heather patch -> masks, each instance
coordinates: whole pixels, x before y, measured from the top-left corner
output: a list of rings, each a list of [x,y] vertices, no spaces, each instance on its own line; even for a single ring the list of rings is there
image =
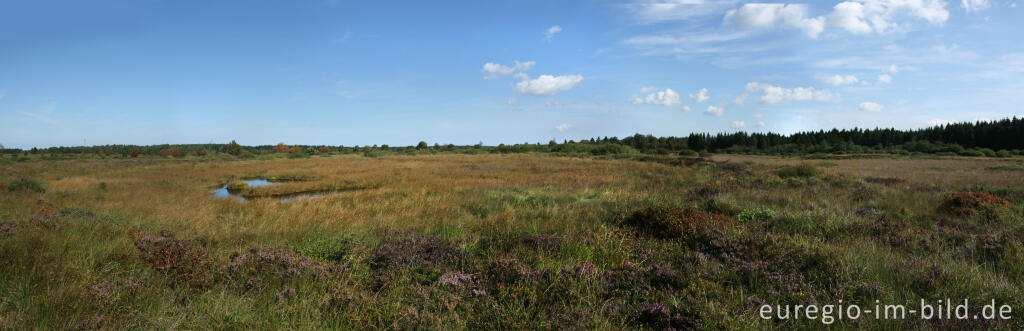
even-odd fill
[[[738,223],[730,217],[716,213],[702,211],[692,208],[683,209],[669,206],[659,206],[642,209],[635,212],[629,217],[624,220],[624,224],[634,228],[639,232],[656,238],[692,240],[697,239],[704,233],[720,229],[735,227]]]
[[[951,215],[964,217],[979,214],[990,216],[994,214],[1000,207],[1008,207],[1009,203],[1006,199],[986,193],[976,192],[957,192],[946,197],[939,207],[940,211]]]
[[[211,269],[212,261],[205,247],[190,240],[176,239],[169,233],[163,233],[158,236],[144,235],[135,242],[139,258],[145,263],[174,283],[183,283],[195,287],[200,287],[208,284],[211,277]]]

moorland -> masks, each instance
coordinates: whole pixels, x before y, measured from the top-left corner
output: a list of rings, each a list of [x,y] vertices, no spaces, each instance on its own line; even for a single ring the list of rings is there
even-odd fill
[[[980,305],[991,300],[1014,307],[1013,320],[842,320],[831,327],[885,329],[1020,328],[1024,297],[1024,159],[1018,157],[977,157],[926,155],[859,155],[833,158],[739,155],[499,153],[419,155],[327,152],[312,156],[288,157],[289,152],[260,157],[204,156],[37,155],[0,163],[0,328],[308,329],[315,328],[402,329],[669,329],[822,329],[821,320],[763,320],[757,315],[760,305],[850,302],[916,305],[922,299],[961,298]],[[226,186],[249,197],[246,201],[211,198],[211,190]],[[332,193],[284,202],[277,198],[294,192]],[[243,180],[259,178],[277,184],[250,188]]]

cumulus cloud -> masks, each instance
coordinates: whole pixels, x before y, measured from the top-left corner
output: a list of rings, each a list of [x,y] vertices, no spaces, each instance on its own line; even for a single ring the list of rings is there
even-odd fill
[[[523,94],[538,96],[551,96],[566,91],[575,87],[584,79],[582,75],[566,75],[562,76],[542,75],[534,79],[527,78],[515,84],[515,89],[519,92]]]
[[[533,61],[522,62],[514,61],[514,65],[510,67],[505,65],[489,62],[485,63],[479,72],[487,74],[483,79],[492,79],[516,73],[515,77],[521,77],[522,72],[530,70],[536,63]]]
[[[880,112],[883,110],[884,106],[880,104],[873,102],[863,102],[859,104],[859,108],[861,111],[876,112]]]
[[[826,79],[827,83],[834,86],[838,86],[858,83],[859,79],[855,76],[851,75],[847,75],[843,76],[837,74]]]
[[[545,31],[544,36],[545,34],[545,40],[547,41],[551,41],[555,35],[563,30],[559,25],[554,25]]]
[[[788,101],[819,101],[825,102],[833,100],[833,95],[827,90],[817,90],[812,87],[804,87],[786,88],[755,82],[751,82],[746,85],[746,90],[752,92],[762,92],[761,101],[765,103],[773,104]]]
[[[707,92],[708,92],[707,88],[703,88],[696,94],[690,94],[689,97],[693,100],[694,100],[698,103],[702,103],[708,100]]]
[[[882,74],[878,76],[878,80],[880,83],[884,83],[889,84],[892,82],[892,78],[890,75],[886,74]]]
[[[723,115],[724,111],[724,108],[715,106],[708,106],[707,110],[703,113],[706,115],[714,116],[718,117]]]
[[[563,123],[556,126],[555,127],[556,130],[560,132],[564,132],[572,128],[573,127],[571,124]]]
[[[688,105],[684,105],[683,108],[684,111],[687,112],[691,111],[691,107]]]
[[[746,125],[744,121],[734,121],[730,124],[732,128],[741,129],[746,127]]]
[[[515,70],[520,71],[527,71],[533,68],[533,66],[537,63],[534,61],[530,61],[524,62],[514,61],[514,64]]]
[[[646,104],[659,105],[669,107],[681,104],[681,99],[679,94],[678,94],[670,88],[666,88],[665,90],[654,92],[647,95],[644,99],[636,98],[633,101],[634,104]],[[648,88],[644,88],[641,92],[642,93],[651,91]]]
[[[767,124],[763,121],[758,121],[757,123],[758,127],[763,127]]]
[[[988,0],[961,0],[961,6],[964,10],[968,12],[972,12],[984,10],[989,8],[990,4]]]
[[[506,66],[499,64],[488,62],[487,61],[479,72],[489,74],[483,78],[488,79],[494,79],[502,76],[511,74],[515,72],[515,68]]]
[[[807,17],[807,5],[796,4],[748,3],[739,8],[727,12],[724,19],[725,23],[742,28],[787,28],[798,29],[811,38],[817,38],[824,29],[825,21],[824,17]]]
[[[949,13],[945,8],[945,2],[941,0],[854,0],[841,2],[834,6],[833,10],[827,17],[826,22],[828,26],[840,28],[854,34],[881,33],[888,33],[905,29],[909,23],[899,23],[906,18],[924,20],[933,25],[942,25],[949,19]]]

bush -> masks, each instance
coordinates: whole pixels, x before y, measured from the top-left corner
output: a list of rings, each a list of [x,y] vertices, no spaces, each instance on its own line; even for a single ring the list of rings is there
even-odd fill
[[[44,185],[38,180],[33,178],[27,177],[20,177],[13,180],[7,185],[7,190],[10,192],[27,192],[44,193],[45,189]]]
[[[672,239],[676,238],[687,239],[695,239],[706,232],[732,226],[738,224],[735,220],[727,216],[711,212],[706,212],[691,208],[683,209],[667,206],[659,206],[642,209],[632,214],[624,223],[635,228],[640,232],[660,239]]]
[[[822,175],[823,171],[817,168],[810,164],[802,164],[794,166],[785,166],[776,171],[776,174],[781,178],[808,177],[813,177]]]
[[[1006,199],[986,193],[976,192],[958,192],[950,195],[945,199],[939,207],[939,210],[957,216],[969,216],[976,213],[993,214],[998,207],[1008,207],[1009,203]]]
[[[678,152],[678,155],[683,156],[698,156],[699,154],[695,151],[688,149],[683,149]]]
[[[1009,151],[1005,150],[998,150],[1000,151],[996,152],[996,156],[1003,158],[1010,157],[1014,154],[1013,153]]]

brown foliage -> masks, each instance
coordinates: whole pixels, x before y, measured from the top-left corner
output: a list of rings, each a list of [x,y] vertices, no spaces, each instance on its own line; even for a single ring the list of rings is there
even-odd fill
[[[945,199],[939,207],[939,210],[957,216],[967,216],[978,213],[992,214],[998,207],[1008,207],[1009,203],[1006,199],[990,194],[978,192],[958,192],[950,195]]]
[[[201,286],[206,284],[209,279],[211,262],[206,249],[188,240],[173,239],[170,235],[152,236],[147,235],[137,240],[136,245],[140,259],[154,269],[168,277],[175,282],[184,282],[192,286]]]
[[[625,224],[633,227],[641,232],[661,239],[682,238],[689,238],[710,231],[734,226],[739,223],[734,219],[721,214],[701,211],[693,208],[682,209],[668,206],[657,206],[643,209],[636,212],[625,220]]]
[[[288,152],[288,146],[283,143],[284,142],[279,142],[274,148],[274,152],[277,153],[284,153]]]

